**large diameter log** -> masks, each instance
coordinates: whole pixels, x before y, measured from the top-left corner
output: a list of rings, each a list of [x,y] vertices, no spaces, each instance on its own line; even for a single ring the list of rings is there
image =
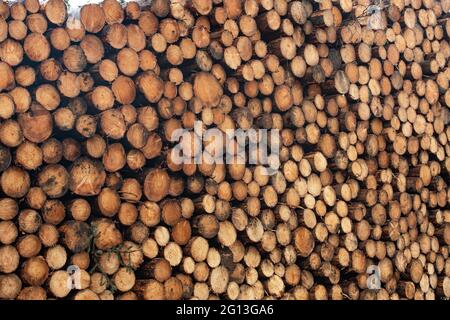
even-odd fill
[[[87,32],[96,33],[102,30],[102,29],[105,24],[105,15],[100,5],[96,4],[89,4],[82,7],[80,13],[80,19]]]
[[[161,169],[154,169],[149,171],[145,178],[144,183],[144,193],[148,200],[157,202],[163,199],[169,193],[170,183],[170,178],[166,171]]]
[[[90,196],[99,194],[100,191],[105,182],[106,174],[101,163],[91,160],[87,158],[79,158],[73,165],[69,173],[70,177],[69,187],[71,191],[78,195],[83,196]]]
[[[47,195],[51,198],[57,198],[61,197],[68,191],[69,187],[69,174],[65,168],[61,165],[56,164],[47,166],[38,174],[38,184]]]
[[[195,96],[199,98],[206,106],[215,106],[218,104],[221,97],[223,93],[222,87],[217,80],[211,73],[201,72],[196,74],[194,81],[194,92]]]
[[[294,233],[294,239],[296,248],[301,256],[306,257],[313,251],[314,247],[314,238],[311,232],[307,229],[303,227],[299,227]]]
[[[23,132],[23,135],[29,140],[36,143],[40,143],[44,141],[49,138],[52,133],[53,127],[53,122],[51,114],[45,109],[40,105],[35,103],[30,107],[30,111],[19,115],[18,120]]]
[[[159,101],[163,93],[163,82],[157,75],[150,71],[147,71],[140,76],[137,80],[137,84],[140,91],[144,94],[146,98],[149,102],[154,103]]]

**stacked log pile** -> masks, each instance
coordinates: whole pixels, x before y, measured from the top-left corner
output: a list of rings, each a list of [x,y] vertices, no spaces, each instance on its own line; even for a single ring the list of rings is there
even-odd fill
[[[450,168],[450,35],[450,0],[392,0],[374,5],[368,0],[153,0],[149,6],[110,0],[82,7],[78,18],[69,16],[64,0],[26,0],[12,4],[0,3],[0,299],[337,299],[450,299],[450,190],[447,185]],[[280,129],[279,170],[270,176],[264,163],[241,163],[234,157],[229,163],[177,163],[173,158],[172,133],[178,129],[193,129],[197,120],[202,122],[202,129]],[[192,132],[192,159],[200,145],[210,143]]]

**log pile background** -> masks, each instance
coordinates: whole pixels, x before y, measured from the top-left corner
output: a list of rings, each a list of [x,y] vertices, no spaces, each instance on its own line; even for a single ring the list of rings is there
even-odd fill
[[[450,297],[450,191],[448,185],[450,165],[449,87],[450,73],[450,0],[392,0],[378,3],[380,10],[374,12],[370,0],[192,0],[155,0],[145,8],[132,1],[123,6],[115,0],[83,6],[79,19],[69,16],[64,0],[50,0],[43,5],[36,0],[0,5],[0,299],[265,299],[446,299]],[[196,120],[202,120],[204,128],[281,129],[280,171],[268,177],[263,165],[224,164],[176,164],[171,157],[171,133],[178,128],[192,128]],[[72,290],[65,284],[70,278],[68,267],[75,265],[81,270],[79,287]],[[367,288],[371,266],[378,266],[381,289]]]

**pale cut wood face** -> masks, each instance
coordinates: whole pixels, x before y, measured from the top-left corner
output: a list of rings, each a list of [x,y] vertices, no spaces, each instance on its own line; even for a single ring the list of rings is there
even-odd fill
[[[80,15],[80,11],[82,7],[88,4],[101,4],[104,0],[63,0],[67,7],[67,12],[68,16],[75,19],[79,19]],[[138,3],[142,8],[151,4],[152,0],[138,0],[136,1],[132,1]],[[123,7],[127,3],[133,0],[120,0],[118,1]],[[50,0],[37,0],[43,7]],[[18,0],[11,0],[7,2],[11,5],[22,2]]]

